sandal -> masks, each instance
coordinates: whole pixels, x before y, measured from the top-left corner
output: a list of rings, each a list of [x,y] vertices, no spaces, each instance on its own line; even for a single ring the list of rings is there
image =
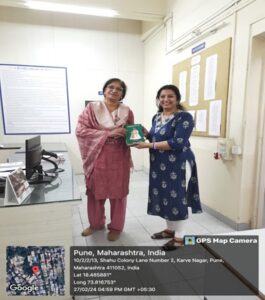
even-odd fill
[[[111,229],[108,233],[107,237],[109,241],[115,241],[119,239],[120,235],[120,231],[112,230]]]
[[[160,232],[156,233],[155,233],[150,237],[153,239],[161,239],[174,238],[175,232],[173,231],[171,231],[167,229]]]
[[[89,227],[85,229],[81,232],[82,237],[83,236],[84,237],[89,236],[93,234],[95,230],[90,227]]]
[[[101,230],[105,228],[104,226],[98,229],[94,229],[90,227],[89,227],[85,229],[81,232],[81,236],[85,237],[88,236],[92,235],[96,230]]]
[[[178,239],[174,238],[172,239],[162,246],[162,249],[165,251],[170,251],[175,250],[183,246],[183,241],[181,242],[178,241],[181,239],[177,238]]]

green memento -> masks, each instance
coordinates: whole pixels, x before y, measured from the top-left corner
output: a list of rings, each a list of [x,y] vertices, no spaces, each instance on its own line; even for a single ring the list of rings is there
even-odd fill
[[[126,132],[126,144],[128,145],[137,144],[137,143],[145,141],[144,135],[143,132],[143,128],[141,124],[133,124],[131,125],[127,125],[125,126]]]

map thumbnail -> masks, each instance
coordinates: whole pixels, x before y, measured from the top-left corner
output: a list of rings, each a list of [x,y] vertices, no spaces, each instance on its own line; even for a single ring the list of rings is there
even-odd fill
[[[35,246],[22,247],[18,246],[8,246],[6,249],[6,268],[7,272],[6,283],[6,290],[8,295],[26,295],[39,296],[37,295],[46,296],[63,296],[65,293],[65,281],[64,277],[65,263],[65,252],[64,247],[56,246],[43,246],[39,247]]]

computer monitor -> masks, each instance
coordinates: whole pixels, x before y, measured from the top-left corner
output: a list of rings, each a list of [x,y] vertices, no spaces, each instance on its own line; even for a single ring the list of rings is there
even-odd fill
[[[25,141],[25,161],[26,173],[26,177],[30,184],[47,183],[49,183],[55,179],[56,175],[57,174],[49,175],[43,170],[42,164],[41,166],[41,161],[43,158],[43,154],[49,153],[42,149],[41,141],[41,137],[40,136],[36,136]],[[56,163],[52,162],[54,166],[55,171],[57,167]]]
[[[40,136],[36,136],[25,141],[25,161],[26,173],[26,177],[28,180],[32,178],[34,176],[32,175],[42,174],[42,165],[41,167],[42,151],[41,140]]]

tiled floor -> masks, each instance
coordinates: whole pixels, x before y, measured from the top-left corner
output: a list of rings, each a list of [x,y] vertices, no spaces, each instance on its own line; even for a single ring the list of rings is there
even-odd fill
[[[130,192],[128,197],[126,219],[124,231],[118,241],[110,242],[107,239],[107,230],[102,230],[95,233],[91,236],[84,238],[80,236],[81,231],[88,226],[86,207],[86,199],[84,181],[83,176],[77,176],[77,180],[82,197],[82,203],[73,207],[73,240],[75,246],[145,246],[157,246],[163,244],[165,241],[151,240],[150,234],[165,228],[165,221],[161,218],[155,216],[151,216],[146,213],[148,189],[148,174],[139,171],[132,174],[130,182]],[[207,234],[214,234],[230,232],[235,230],[212,216],[204,212],[203,214],[191,214],[187,222],[187,234],[193,235],[198,234],[202,235]],[[203,297],[195,296],[107,296],[102,296],[98,297],[92,296],[81,296],[74,298],[77,300],[97,299],[122,300],[133,299],[170,300],[174,299],[179,300],[195,300],[204,299]],[[225,296],[207,296],[207,300],[239,299],[239,297]],[[107,224],[109,220],[109,204],[106,200],[106,212]],[[258,299],[255,297],[245,297],[239,296],[245,300]]]

